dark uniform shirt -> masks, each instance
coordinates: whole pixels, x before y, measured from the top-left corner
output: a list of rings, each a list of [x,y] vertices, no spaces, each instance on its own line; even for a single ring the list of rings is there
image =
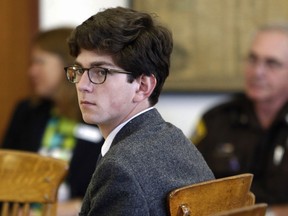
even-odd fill
[[[243,95],[237,95],[234,100],[220,105],[212,109],[203,115],[202,119],[198,122],[196,130],[191,139],[197,146],[217,178],[249,172],[254,174],[252,189],[256,197],[256,202],[264,202],[272,204],[288,203],[288,145],[287,141],[288,135],[288,103],[285,104],[276,117],[269,129],[262,129],[253,108],[251,101]]]

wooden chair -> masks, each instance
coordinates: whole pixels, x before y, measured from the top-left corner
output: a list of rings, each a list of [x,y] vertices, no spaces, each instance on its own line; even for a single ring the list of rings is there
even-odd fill
[[[57,192],[60,185],[66,175],[68,170],[68,166],[67,162],[49,157],[42,156],[36,153],[8,150],[0,150],[0,201],[2,205],[1,216],[6,216],[10,215],[15,216],[17,215],[28,216],[30,211],[31,204],[39,203],[42,207],[42,211],[41,215],[54,216],[56,215],[57,201]]]
[[[170,214],[172,216],[203,216],[215,214],[215,213],[240,207],[253,205],[255,202],[255,198],[254,194],[250,191],[253,175],[248,173],[246,174],[242,174],[203,182],[186,186],[173,190],[168,196],[168,203]]]
[[[266,214],[267,204],[265,203],[261,203],[253,205],[250,206],[246,206],[230,210],[225,211],[214,215],[215,216],[265,216]]]

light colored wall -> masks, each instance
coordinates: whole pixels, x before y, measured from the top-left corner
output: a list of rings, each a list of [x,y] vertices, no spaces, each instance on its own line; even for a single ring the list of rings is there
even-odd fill
[[[228,99],[228,94],[223,93],[219,94],[214,93],[208,94],[207,93],[203,94],[189,93],[191,94],[178,94],[162,94],[156,107],[160,112],[166,121],[170,122],[182,129],[185,135],[190,136],[196,122],[203,112],[212,106]],[[78,25],[101,9],[109,7],[122,6],[128,6],[128,0],[76,0],[40,0],[39,4],[40,16],[40,29],[44,30],[55,27],[66,25],[71,27]]]
[[[39,15],[40,13],[39,21],[40,29],[46,30],[50,28],[62,26],[64,25],[69,26],[75,26],[81,24],[85,20],[103,8],[119,6],[128,6],[128,0],[39,0]]]
[[[156,107],[160,112],[165,120],[172,123],[182,129],[185,135],[189,137],[191,134],[197,121],[206,110],[213,106],[229,99],[229,94],[221,93],[222,94],[210,93],[211,94],[205,93],[206,94],[198,93],[193,93],[189,94],[162,94]]]

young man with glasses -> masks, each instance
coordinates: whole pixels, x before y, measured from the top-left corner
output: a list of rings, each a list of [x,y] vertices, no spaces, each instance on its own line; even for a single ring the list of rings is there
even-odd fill
[[[79,103],[84,121],[98,125],[105,140],[98,163],[85,196],[80,214],[84,216],[149,215],[166,216],[168,207],[166,202],[168,193],[175,188],[190,184],[213,179],[213,174],[198,151],[177,127],[164,121],[158,111],[153,107],[157,102],[163,85],[169,73],[170,57],[173,45],[171,33],[164,27],[158,24],[151,15],[130,9],[118,7],[105,10],[91,17],[75,29],[68,42],[71,54],[76,57],[75,64],[65,68],[66,74],[69,81],[76,84]]]
[[[288,188],[287,184],[288,180],[288,25],[278,25],[272,25],[264,26],[258,30],[252,41],[245,64],[244,70],[245,82],[245,94],[238,95],[233,100],[218,106],[207,112],[199,122],[198,126],[195,133],[192,138],[193,141],[201,152],[217,178],[242,173],[249,172],[254,174],[252,190],[255,193],[257,202],[266,202],[271,206],[271,210],[275,211],[279,215],[288,215]]]

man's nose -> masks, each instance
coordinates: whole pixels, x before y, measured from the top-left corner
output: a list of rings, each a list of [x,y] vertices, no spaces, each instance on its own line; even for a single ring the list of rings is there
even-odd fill
[[[84,72],[81,76],[78,83],[77,84],[77,89],[80,91],[86,91],[90,89],[91,83],[91,82],[88,76],[88,72],[86,71],[84,71]]]

